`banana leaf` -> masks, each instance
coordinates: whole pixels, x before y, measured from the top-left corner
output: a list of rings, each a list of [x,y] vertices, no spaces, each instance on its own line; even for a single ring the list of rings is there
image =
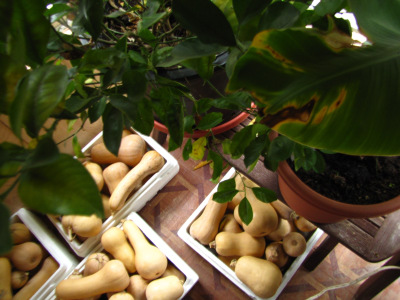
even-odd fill
[[[249,91],[266,106],[262,111],[262,122],[281,134],[299,143],[316,148],[354,155],[400,155],[400,23],[394,16],[398,15],[400,8],[399,1],[389,1],[390,5],[379,6],[379,14],[372,14],[378,1],[361,1],[349,1],[370,39],[367,44],[357,46],[345,35],[336,30],[324,34],[314,29],[306,29],[268,30],[260,32],[254,39],[250,48],[239,60],[236,65],[228,87],[231,91],[241,89]],[[379,28],[384,36],[378,35]],[[379,23],[379,27],[374,26]]]

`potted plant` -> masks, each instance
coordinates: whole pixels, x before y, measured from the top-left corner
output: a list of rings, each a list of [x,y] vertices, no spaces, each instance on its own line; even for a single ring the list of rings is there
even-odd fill
[[[123,127],[132,127],[144,134],[150,134],[154,126],[155,115],[169,129],[169,150],[174,150],[182,145],[185,132],[190,134],[199,129],[211,135],[211,128],[222,123],[222,114],[218,112],[207,112],[214,106],[246,112],[253,99],[248,92],[239,92],[232,95],[219,95],[219,100],[207,98],[196,99],[183,83],[164,75],[161,71],[186,68],[195,71],[205,84],[213,86],[210,80],[216,69],[225,69],[225,64],[217,65],[216,57],[228,49],[225,45],[210,45],[202,42],[197,37],[181,27],[172,13],[170,0],[125,1],[82,0],[78,1],[33,1],[17,0],[1,6],[2,27],[1,38],[1,110],[19,143],[0,143],[1,186],[8,180],[12,181],[10,188],[3,190],[1,196],[3,201],[14,187],[18,187],[18,194],[24,205],[46,214],[96,214],[103,217],[101,197],[88,173],[75,158],[60,152],[54,140],[54,133],[61,121],[86,123],[102,119],[104,143],[113,154],[118,153]],[[10,215],[7,207],[2,201],[0,208],[2,223],[0,227],[4,242],[0,251],[5,252],[11,245],[8,222]],[[77,132],[72,132],[71,137],[76,157],[81,158],[80,144],[76,136]],[[184,97],[193,102],[192,114],[185,114]],[[189,156],[192,146],[190,138],[185,145],[185,157]],[[22,136],[28,136],[31,140],[28,146],[22,143]],[[198,122],[194,119],[199,115],[203,118]]]
[[[232,7],[240,26],[244,28],[250,23],[256,28],[251,45],[236,63],[228,87],[229,91],[242,90],[250,91],[259,102],[260,115],[254,124],[237,133],[224,149],[236,157],[243,155],[245,164],[250,168],[263,155],[266,168],[278,171],[281,191],[289,205],[302,216],[317,222],[333,222],[347,218],[381,216],[399,208],[400,200],[399,196],[380,204],[358,205],[343,204],[338,201],[319,196],[309,188],[306,196],[302,197],[299,190],[287,192],[285,186],[305,187],[285,161],[291,158],[294,160],[294,168],[321,171],[325,163],[319,150],[355,156],[398,156],[400,151],[396,128],[400,125],[397,116],[400,110],[397,85],[398,41],[400,31],[393,13],[400,9],[399,2],[391,1],[382,6],[376,1],[366,3],[354,0],[344,1],[322,1],[310,10],[310,1],[294,1],[293,3],[278,1],[258,6],[240,3],[233,0]],[[353,13],[358,26],[358,32],[365,40],[355,40],[350,23],[339,15],[344,10]],[[195,27],[188,19],[188,27],[200,37],[203,29]],[[252,212],[248,205],[243,205],[242,214],[244,220]],[[271,142],[269,136],[271,130],[281,135]],[[182,9],[182,16],[188,15],[189,6]],[[248,15],[251,10],[255,12],[252,19]],[[317,215],[310,213],[317,208]],[[298,202],[304,197],[307,202]],[[289,177],[296,179],[292,184]]]

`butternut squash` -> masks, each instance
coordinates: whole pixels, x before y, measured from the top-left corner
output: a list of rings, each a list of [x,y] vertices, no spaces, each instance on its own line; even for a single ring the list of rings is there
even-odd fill
[[[189,231],[190,235],[204,245],[208,245],[212,241],[213,241],[218,232],[219,225],[226,211],[227,207],[227,203],[219,203],[210,198],[201,214],[191,225]]]
[[[116,293],[112,295],[110,295],[112,296],[107,299],[111,300],[135,300],[132,295],[126,292],[118,292],[120,293]]]
[[[101,191],[103,188],[104,184],[103,171],[100,165],[94,162],[90,161],[86,161],[84,162],[83,163],[84,168],[85,167],[92,177],[99,191]]]
[[[101,270],[91,275],[77,279],[66,279],[61,281],[56,287],[55,292],[57,297],[64,300],[86,298],[110,292],[119,292],[125,290],[129,283],[129,276],[124,265],[121,261],[115,259],[109,261]]]
[[[175,265],[169,262],[168,263],[167,267],[165,271],[161,277],[164,277],[172,275],[176,276],[180,280],[183,282],[187,281],[186,280],[186,277],[180,270],[175,267]]]
[[[244,224],[241,219],[239,215],[239,206],[235,207],[234,214],[235,218],[239,224],[243,227],[244,231],[248,232],[251,236],[258,237],[265,236],[277,229],[279,220],[278,216],[274,208],[269,203],[265,203],[257,199],[251,189],[247,189],[246,196],[252,208],[253,212],[253,218],[249,225]]]
[[[177,277],[172,275],[151,281],[147,287],[146,292],[146,296],[147,300],[170,300],[179,299],[182,295],[184,291],[183,284]]]
[[[135,298],[130,294],[126,292],[119,292],[114,294],[109,297],[109,300],[135,300]]]
[[[111,164],[119,161],[123,162],[129,166],[134,167],[139,163],[143,156],[146,151],[146,143],[139,135],[135,134],[131,134],[124,137],[122,137],[120,147],[118,152],[118,156],[116,156],[109,151],[106,147],[104,143],[100,143],[95,145],[91,148],[91,160],[99,164]]]
[[[317,227],[312,223],[305,218],[293,212],[291,215],[291,219],[295,225],[295,227],[299,230],[303,232],[310,232],[316,230]]]
[[[139,274],[135,274],[130,277],[130,282],[126,290],[129,293],[133,296],[135,300],[146,300],[146,289],[150,281],[141,277]]]
[[[128,166],[125,163],[121,162],[117,162],[112,164],[111,164],[104,169],[103,172],[103,177],[109,191],[111,195],[112,194],[116,187],[129,171],[130,170]]]
[[[10,229],[12,240],[14,245],[19,244],[33,240],[32,239],[32,235],[30,231],[26,225],[24,223],[20,222],[15,222],[10,225]]]
[[[32,270],[38,266],[41,262],[44,254],[43,249],[38,243],[34,242],[26,242],[21,244],[13,246],[9,255],[10,260],[13,266],[17,269],[21,271],[28,271]]]
[[[291,225],[289,221],[285,219],[281,218],[279,218],[278,226],[277,229],[270,233],[266,236],[269,240],[274,241],[281,241],[285,235],[286,236],[289,233],[293,231],[294,229]]]
[[[243,232],[243,230],[235,219],[233,214],[229,213],[230,214],[225,214],[219,226],[219,232],[225,231],[226,232],[238,233]]]
[[[235,269],[230,265],[232,261],[232,260],[236,260],[240,257],[238,256],[226,256],[218,255],[218,257],[222,262],[233,270]]]
[[[14,295],[13,300],[23,300],[30,299],[50,278],[59,268],[59,264],[55,261],[53,257],[49,256],[44,259],[43,263],[39,271]]]
[[[109,202],[109,196],[105,195],[106,194],[101,194],[102,202],[105,218],[107,219],[111,216],[111,212]]]
[[[159,171],[163,167],[165,162],[163,156],[156,151],[152,150],[145,153],[140,163],[133,167],[119,183],[113,192],[110,198],[110,208],[112,213],[116,212],[122,208],[131,192],[141,186],[143,181],[146,177],[155,173]]]
[[[4,257],[0,257],[0,299],[3,300],[10,300],[12,299],[11,280],[11,273],[12,267],[10,262],[8,258]]]
[[[61,221],[62,225],[68,236],[70,240],[73,240],[73,233],[81,237],[91,237],[95,236],[101,232],[102,226],[102,219],[94,214],[89,216],[81,215],[66,215],[62,217]]]
[[[115,259],[122,261],[126,268],[129,273],[133,273],[136,271],[135,262],[135,255],[134,251],[132,247],[129,243],[125,236],[125,233],[120,229],[116,227],[112,227],[105,231],[102,235],[101,239],[101,243],[105,250],[109,252]]]
[[[271,202],[271,204],[274,208],[279,216],[284,219],[289,220],[290,220],[293,210],[290,208],[288,206],[278,199],[275,201]]]
[[[85,263],[85,266],[83,272],[83,276],[88,276],[93,274],[97,272],[102,269],[105,265],[106,263],[110,261],[110,259],[107,254],[106,254],[102,252],[97,252],[89,255]]]
[[[216,235],[215,240],[210,243],[210,248],[215,248],[218,254],[224,256],[241,256],[248,255],[252,256],[259,257],[263,256],[266,246],[266,242],[264,237],[254,237],[246,232],[235,233],[229,232],[221,232]]]
[[[236,261],[232,261],[232,266],[235,270],[235,273],[240,280],[257,296],[263,298],[268,298],[273,296],[276,292],[280,285],[282,281],[282,273],[278,267],[273,263],[264,259],[251,256],[242,256]]]
[[[287,263],[289,259],[289,257],[286,253],[283,248],[282,242],[273,242],[269,244],[268,244],[265,250],[265,256],[267,260],[272,262],[276,264],[280,268],[284,267]]]
[[[165,271],[167,267],[168,262],[167,258],[163,252],[155,246],[149,243],[149,242],[142,232],[132,220],[123,220],[123,229],[127,237],[135,252],[135,263],[136,269],[139,275],[146,279],[152,280],[161,276]]]
[[[304,253],[306,249],[307,243],[304,237],[301,233],[297,232],[291,232],[284,237],[282,241],[284,250],[289,256],[293,257],[297,257]]]
[[[25,285],[29,279],[29,272],[14,270],[11,274],[11,286],[13,290],[19,289]]]

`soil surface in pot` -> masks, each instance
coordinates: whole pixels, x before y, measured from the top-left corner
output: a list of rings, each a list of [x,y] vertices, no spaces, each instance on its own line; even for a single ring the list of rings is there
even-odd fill
[[[362,157],[337,154],[323,154],[326,164],[326,168],[323,173],[307,172],[303,170],[296,171],[297,176],[310,187],[319,193],[327,197],[341,202],[353,204],[373,204],[386,201],[400,195],[400,157]],[[293,170],[293,164],[289,161],[289,164]]]

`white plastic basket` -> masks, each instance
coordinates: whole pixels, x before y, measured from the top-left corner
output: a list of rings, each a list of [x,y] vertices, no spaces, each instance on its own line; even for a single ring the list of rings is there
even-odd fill
[[[101,231],[97,236],[88,238],[85,241],[81,242],[76,239],[69,241],[68,235],[64,230],[59,219],[49,216],[49,218],[62,236],[70,245],[74,252],[80,257],[84,257],[99,243],[102,233],[109,228],[118,224],[120,220],[133,211],[135,212],[140,210],[150,200],[179,172],[179,165],[176,159],[166,150],[152,138],[143,134],[136,132],[139,135],[146,141],[148,150],[154,150],[164,157],[165,163],[161,170],[151,176],[125,203],[123,208],[114,215],[104,220]],[[102,131],[90,142],[81,150],[84,152],[89,151],[91,147],[102,139]]]
[[[44,224],[38,217],[28,210],[24,208],[20,208],[11,218],[11,223],[20,222],[24,223],[28,228],[35,238],[52,257],[56,260],[60,267],[56,271],[37,292],[33,295],[31,299],[43,299],[47,297],[55,287],[64,277],[66,273],[70,273],[77,266],[78,262],[75,257],[61,242]]]
[[[190,235],[189,230],[191,225],[201,214],[211,197],[218,190],[218,184],[185,222],[178,231],[178,236],[187,244],[207,261],[214,267],[230,280],[251,298],[254,299],[266,299],[258,297],[238,278],[233,270],[223,262],[212,252]],[[277,299],[280,294],[303,262],[311,250],[323,233],[323,230],[317,229],[307,241],[307,246],[305,251],[301,256],[297,257],[287,269],[283,275],[282,283],[281,284],[273,297],[268,298],[268,300]],[[221,181],[229,179],[233,177],[235,173],[235,169],[231,168]]]
[[[139,228],[147,238],[150,242],[160,249],[166,256],[169,261],[179,270],[185,275],[186,279],[183,285],[184,291],[183,295],[178,299],[183,299],[190,290],[197,282],[199,279],[199,277],[195,271],[172,249],[141,217],[141,216],[134,211],[123,219],[132,220]],[[89,253],[87,257],[78,264],[75,269],[64,275],[64,278],[68,278],[74,271],[83,272],[85,264],[89,255],[93,253],[102,252],[103,248],[100,243],[91,253]],[[53,290],[45,300],[52,300],[56,299],[54,288]],[[116,226],[121,228],[122,224],[121,223]]]

